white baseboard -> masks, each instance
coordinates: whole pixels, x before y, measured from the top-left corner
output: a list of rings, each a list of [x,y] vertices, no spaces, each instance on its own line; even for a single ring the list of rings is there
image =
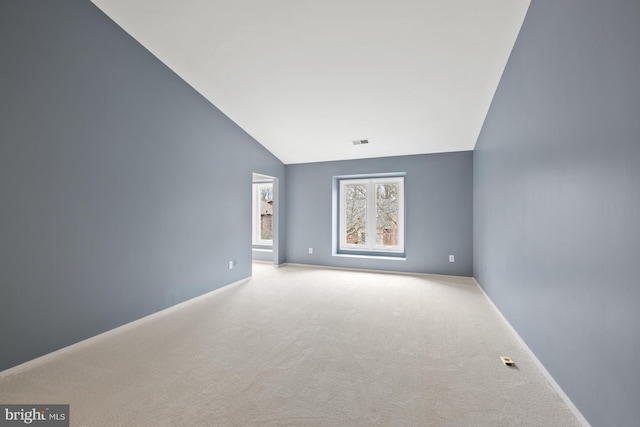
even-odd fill
[[[498,315],[503,321],[507,327],[534,362],[541,371],[551,386],[557,393],[583,427],[592,427],[586,419],[547,370],[542,363],[533,352],[511,324],[498,308],[480,285],[474,277],[473,281],[483,294]]]
[[[279,266],[287,266],[308,268],[312,268],[334,270],[346,271],[365,272],[387,274],[422,276],[429,276],[437,278],[464,279],[470,280],[473,278],[466,276],[447,275],[427,273],[417,272],[397,271],[393,270],[371,269],[332,266],[311,264],[295,263],[284,263]]]
[[[4,378],[44,364],[58,357],[67,353],[93,344],[158,318],[189,305],[197,302],[216,293],[226,290],[244,283],[250,280],[250,278],[245,278],[201,295],[169,307],[141,318],[70,345],[2,371],[0,371],[0,378]]]

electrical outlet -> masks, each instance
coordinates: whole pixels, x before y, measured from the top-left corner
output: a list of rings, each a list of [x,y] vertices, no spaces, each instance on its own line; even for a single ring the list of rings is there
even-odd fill
[[[309,255],[310,254],[313,254],[313,249],[311,246],[308,250]]]
[[[228,268],[231,269],[233,269],[234,268],[236,263],[235,260],[230,260],[228,264]]]
[[[449,262],[455,262],[455,256],[453,255],[449,255]]]

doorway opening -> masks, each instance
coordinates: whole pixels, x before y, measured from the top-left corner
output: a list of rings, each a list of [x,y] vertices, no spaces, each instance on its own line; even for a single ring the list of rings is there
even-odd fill
[[[278,265],[278,180],[274,177],[253,172],[252,177],[252,261]]]

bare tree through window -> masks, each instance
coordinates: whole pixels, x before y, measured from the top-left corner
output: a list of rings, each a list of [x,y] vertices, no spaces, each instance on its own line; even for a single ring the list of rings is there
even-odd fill
[[[271,245],[273,238],[273,184],[269,182],[254,182],[253,187],[253,230],[252,232],[254,245]]]
[[[267,186],[260,187],[260,236],[261,240],[272,240],[273,230],[273,189],[271,185]]]
[[[391,177],[346,179],[340,181],[340,249],[349,250],[386,252],[404,252],[403,200],[404,196],[404,176]]]
[[[398,244],[398,184],[376,184],[376,244],[387,246],[394,246]]]
[[[367,188],[366,184],[345,185],[346,194],[345,199],[346,207],[346,241],[350,244],[360,245],[366,243],[366,194]]]

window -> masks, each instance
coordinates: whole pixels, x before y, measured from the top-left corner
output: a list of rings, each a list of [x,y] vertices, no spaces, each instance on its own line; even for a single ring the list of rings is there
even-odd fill
[[[395,176],[393,177],[371,177],[359,179],[339,179],[339,202],[338,215],[339,219],[338,242],[339,252],[381,253],[404,254],[404,176]]]
[[[272,246],[273,242],[273,182],[262,182],[260,183],[253,183],[253,245]]]

